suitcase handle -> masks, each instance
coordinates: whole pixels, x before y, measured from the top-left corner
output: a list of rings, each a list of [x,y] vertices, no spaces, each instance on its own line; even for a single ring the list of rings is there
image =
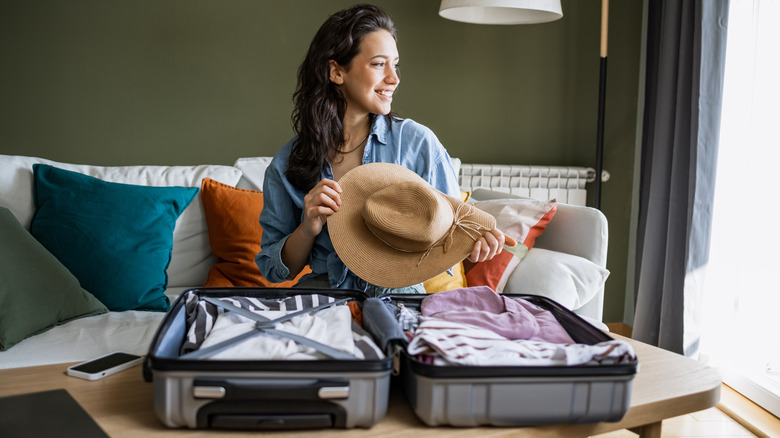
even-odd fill
[[[196,378],[193,382],[193,397],[197,399],[246,400],[318,400],[347,399],[349,395],[349,379],[283,379],[241,378]]]
[[[222,429],[236,429],[240,430],[249,429],[283,430],[300,429],[317,429],[332,428],[334,423],[333,416],[324,413],[322,414],[290,414],[286,415],[278,414],[269,415],[257,414],[218,414],[209,418],[209,426],[213,428]]]

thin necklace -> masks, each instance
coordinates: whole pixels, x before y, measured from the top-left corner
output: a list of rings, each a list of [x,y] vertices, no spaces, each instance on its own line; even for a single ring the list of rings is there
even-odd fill
[[[348,151],[339,151],[340,154],[348,154],[355,151],[356,150],[362,146],[367,140],[370,135],[370,131],[369,133],[357,146],[352,149]]]

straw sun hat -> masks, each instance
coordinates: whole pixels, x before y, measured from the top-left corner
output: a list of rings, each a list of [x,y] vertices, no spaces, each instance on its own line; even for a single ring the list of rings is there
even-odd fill
[[[476,241],[483,233],[496,227],[496,222],[493,216],[435,189],[414,172],[400,165],[388,163],[371,163],[355,167],[338,181],[342,189],[340,210],[327,219],[331,240],[338,256],[351,271],[364,280],[377,286],[392,288],[406,287],[423,282],[452,267],[470,254]]]

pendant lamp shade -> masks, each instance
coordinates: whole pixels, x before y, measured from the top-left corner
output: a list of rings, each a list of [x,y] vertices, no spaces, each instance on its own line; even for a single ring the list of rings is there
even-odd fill
[[[505,25],[543,23],[560,19],[563,15],[560,0],[442,0],[438,14],[444,18],[456,21],[479,24],[500,24]]]

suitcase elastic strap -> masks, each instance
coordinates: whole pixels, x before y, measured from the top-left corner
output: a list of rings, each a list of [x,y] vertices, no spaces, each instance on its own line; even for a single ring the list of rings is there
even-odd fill
[[[308,338],[274,328],[276,324],[286,321],[300,315],[310,313],[347,302],[350,299],[342,299],[287,314],[273,320],[255,313],[249,310],[238,307],[224,301],[209,297],[201,297],[207,302],[250,319],[256,322],[255,330],[250,331],[205,348],[199,349],[181,356],[187,359],[199,359],[206,358],[233,345],[260,334],[264,333],[288,338],[300,344],[313,348],[331,358],[336,359],[357,359],[354,355],[342,351]]]

